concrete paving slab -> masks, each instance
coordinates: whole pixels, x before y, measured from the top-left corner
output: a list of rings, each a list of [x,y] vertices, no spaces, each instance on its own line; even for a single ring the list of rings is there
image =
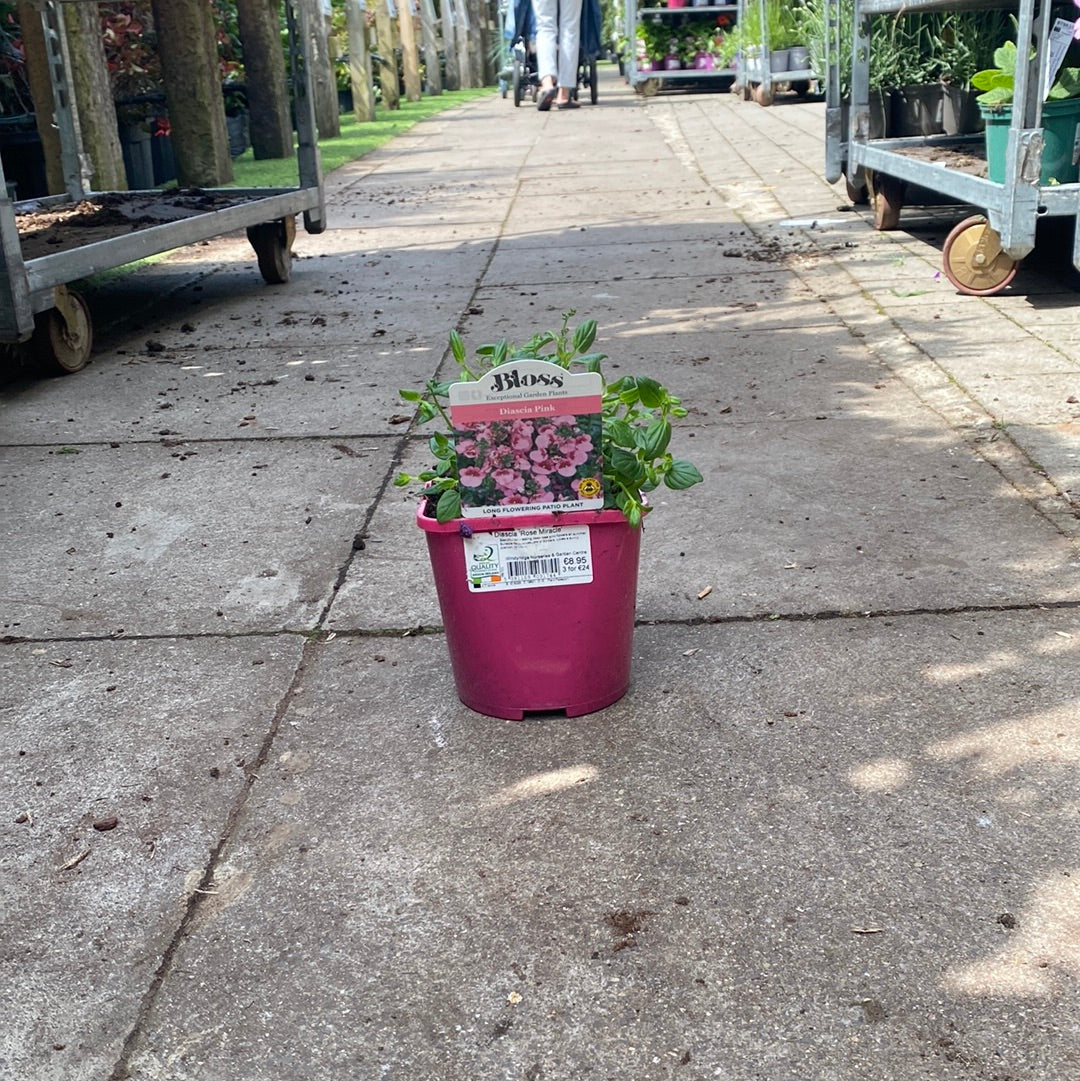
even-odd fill
[[[4,921],[0,966],[0,1071],[5,1077],[57,1081],[108,1077],[145,996],[197,890],[236,804],[248,788],[262,744],[301,658],[301,639],[280,635],[271,637],[5,645],[0,656],[0,784],[4,790],[5,835],[0,892]]]
[[[0,528],[0,545],[8,554],[32,553],[32,558],[13,558],[7,570],[2,622],[3,634],[34,638],[239,633],[313,627],[330,598],[338,570],[351,554],[353,538],[368,506],[377,495],[385,465],[383,448],[343,437],[308,440],[266,440],[257,444],[187,441],[163,434],[156,442],[2,448],[0,496],[5,510]]]
[[[516,237],[502,240],[484,278],[488,286],[544,283],[564,277],[578,277],[585,270],[602,281],[647,280],[690,276],[734,278],[775,272],[775,267],[765,260],[756,258],[756,249],[741,246],[735,237],[726,244],[719,235],[713,244],[634,241],[632,237],[600,236],[590,229],[590,243],[574,244],[575,237],[543,247],[530,243],[518,244]]]
[[[596,282],[582,275],[573,281],[548,283],[537,297],[536,290],[480,288],[475,302],[485,310],[482,316],[471,321],[470,333],[485,341],[505,337],[514,340],[527,340],[533,328],[558,328],[563,312],[576,311],[576,319],[595,318],[604,328],[617,328],[625,337],[632,333],[647,335],[711,332],[719,335],[836,326],[835,316],[813,298],[809,289],[790,276],[777,272],[772,281],[763,277],[752,282],[673,279],[650,288],[635,280]]]
[[[653,628],[639,630],[634,690],[624,701],[592,718],[509,723],[480,718],[452,703],[439,640],[339,640],[318,647],[304,678],[324,691],[318,709],[288,716],[263,783],[255,789],[146,1020],[129,1066],[133,1080],[241,1075],[253,1081],[317,1072],[323,1078],[530,1077],[566,1081],[600,1071],[611,1079],[817,1076],[939,1081],[982,1072],[1064,1079],[1080,1057],[1072,1019],[1076,888],[1060,842],[1075,835],[1075,687],[1070,675],[1080,635],[1075,613],[1044,612],[778,625]],[[386,703],[409,703],[393,720]]]
[[[421,385],[440,360],[446,343],[430,344],[404,338],[396,345],[385,336],[374,343],[284,348],[255,342],[233,349],[222,346],[183,349],[164,345],[161,340],[181,342],[184,334],[155,336],[157,351],[99,356],[80,376],[78,390],[67,382],[27,383],[9,389],[0,408],[5,440],[10,444],[66,443],[77,427],[80,444],[128,440],[182,439],[186,440],[310,438],[320,436],[389,435],[412,417],[397,393],[398,387]],[[201,327],[187,341],[200,336]]]
[[[1080,558],[1069,542],[1002,481],[994,469],[957,438],[943,436],[929,410],[892,399],[893,409],[871,419],[734,422],[679,435],[677,452],[696,461],[706,478],[694,498],[660,489],[643,545],[638,617],[642,621],[713,619],[821,612],[902,611],[941,608],[1075,602],[1080,599]],[[327,621],[331,629],[372,631],[382,626],[404,629],[440,624],[424,543],[414,524],[415,498],[397,492],[382,499],[367,531],[365,550],[350,564]],[[405,455],[403,469],[415,473],[426,464],[426,446],[418,441]],[[702,501],[713,511],[702,517]],[[830,463],[846,462],[839,473]]]

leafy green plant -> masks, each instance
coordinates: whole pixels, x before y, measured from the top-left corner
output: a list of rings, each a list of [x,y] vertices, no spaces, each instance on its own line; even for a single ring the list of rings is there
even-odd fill
[[[703,479],[697,467],[687,460],[674,457],[669,449],[673,419],[688,415],[679,398],[651,376],[624,376],[611,382],[603,381],[601,429],[602,468],[605,508],[618,508],[635,528],[650,509],[644,497],[662,484],[673,490],[687,489]],[[474,381],[501,364],[523,360],[543,360],[571,371],[601,372],[605,355],[592,351],[598,324],[588,319],[571,331],[569,322],[576,312],[565,312],[560,330],[537,333],[520,347],[504,341],[480,346],[470,360],[464,342],[456,331],[450,333],[450,351],[458,370],[458,381]],[[449,414],[449,390],[451,383],[430,379],[422,389],[404,389],[399,392],[404,400],[416,405],[418,422],[440,421],[443,428],[428,439],[434,463],[417,474],[400,473],[394,482],[398,486],[422,483],[435,516],[441,523],[461,517],[458,455]]]
[[[976,100],[981,104],[988,106],[1004,106],[1013,102],[1015,73],[1018,53],[1017,45],[1010,40],[995,50],[993,58],[994,67],[977,72],[971,78],[972,87],[983,91]],[[1080,68],[1064,67],[1059,70],[1057,78],[1047,96],[1047,100],[1062,100],[1080,96]]]

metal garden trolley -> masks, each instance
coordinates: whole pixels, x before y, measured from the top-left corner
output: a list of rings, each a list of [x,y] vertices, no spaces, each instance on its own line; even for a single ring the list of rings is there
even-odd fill
[[[746,15],[751,6],[757,9],[761,36],[754,55],[740,57],[734,84],[746,101],[752,99],[764,107],[773,103],[776,86],[787,86],[801,96],[807,95],[818,76],[811,67],[809,51],[805,47],[784,52],[784,68],[776,67],[777,58],[769,38],[766,0],[738,0],[738,24],[745,27],[752,22]],[[789,62],[794,54],[794,63]]]
[[[841,101],[839,61],[842,32],[840,0],[828,0],[829,64],[826,99],[826,178],[832,183],[844,178],[853,201],[872,201],[876,229],[895,229],[912,185],[957,203],[985,209],[985,213],[965,218],[950,232],[943,249],[943,272],[962,294],[992,295],[1004,290],[1015,276],[1019,262],[1035,248],[1036,224],[1043,217],[1080,218],[1080,182],[1049,182],[1041,175],[1048,138],[1042,89],[1049,85],[1051,3],[1023,0],[854,0],[854,35],[851,52],[850,102]],[[1005,10],[1016,12],[1018,43],[1033,42],[1035,55],[1030,59],[1023,45],[1018,48],[1011,118],[1008,125],[1001,180],[987,177],[985,135],[872,138],[869,106],[870,16],[936,10]],[[1079,128],[1068,141],[1074,168],[1080,139]],[[1073,262],[1080,270],[1080,232],[1076,229]]]
[[[95,273],[244,228],[258,258],[259,271],[269,284],[288,281],[296,215],[303,214],[306,232],[319,234],[325,227],[325,203],[316,136],[311,81],[303,53],[309,40],[305,7],[296,0],[285,0],[298,147],[298,187],[281,189],[226,188],[182,193],[169,200],[160,192],[89,192],[82,173],[60,4],[85,0],[41,0],[40,9],[48,56],[66,193],[17,204],[10,199],[0,167],[0,343],[12,344],[29,341],[38,358],[61,372],[78,372],[88,361],[92,343],[91,315],[83,298],[67,286]],[[26,257],[19,231],[19,213],[46,216],[52,211],[59,219],[78,208],[87,224],[79,233],[93,237],[95,221],[120,215],[130,203],[130,228],[62,250]],[[135,229],[135,219],[153,198],[153,224]]]

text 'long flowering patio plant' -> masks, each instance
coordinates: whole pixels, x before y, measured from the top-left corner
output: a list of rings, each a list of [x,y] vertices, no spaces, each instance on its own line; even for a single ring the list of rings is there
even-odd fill
[[[449,403],[451,382],[474,381],[505,363],[527,360],[547,361],[571,372],[600,372],[604,354],[591,352],[598,327],[589,319],[570,331],[571,311],[564,315],[560,331],[539,333],[519,347],[504,341],[479,347],[471,360],[457,331],[450,332],[450,351],[460,373],[455,381],[429,380],[422,390],[401,389],[402,398],[416,404],[420,423],[440,419],[446,430],[437,432],[428,440],[435,464],[416,475],[399,473],[396,485],[424,484],[432,514],[442,523],[461,517],[463,507],[535,505],[537,510],[558,510],[560,502],[576,499],[597,499],[603,492],[604,508],[618,508],[635,528],[649,509],[645,496],[662,484],[673,490],[687,489],[703,479],[695,465],[671,454],[672,419],[688,415],[680,400],[653,378],[627,375],[603,384],[601,413],[483,421],[455,426],[451,421]]]

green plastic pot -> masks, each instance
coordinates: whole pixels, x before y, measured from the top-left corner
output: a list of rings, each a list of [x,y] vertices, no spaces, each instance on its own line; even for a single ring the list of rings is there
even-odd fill
[[[1077,160],[1080,153],[1080,98],[1044,102],[1042,108],[1044,143],[1040,181],[1043,186],[1052,183],[1076,183],[1080,178],[1080,167]],[[985,122],[986,149],[989,180],[1002,184],[1005,179],[1005,161],[1012,115],[1012,106],[989,107],[980,106],[980,111]]]

